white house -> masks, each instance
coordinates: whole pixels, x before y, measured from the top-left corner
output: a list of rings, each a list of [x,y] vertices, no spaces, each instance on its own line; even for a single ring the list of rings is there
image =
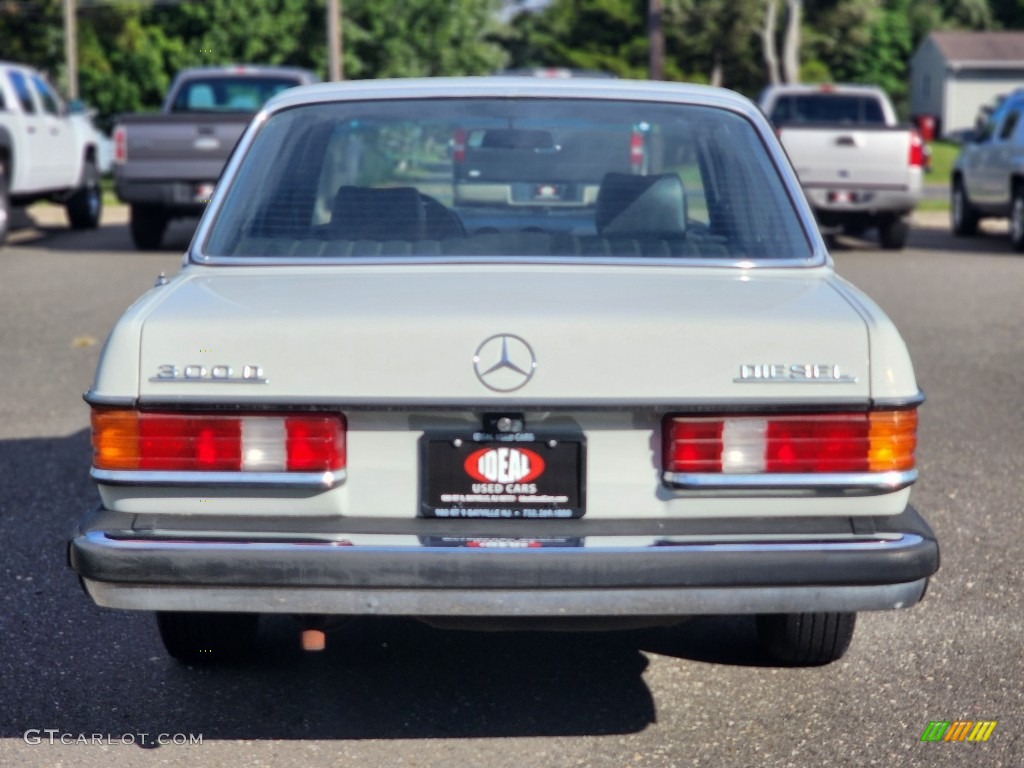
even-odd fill
[[[1024,31],[977,32],[963,31],[937,31],[929,34],[920,44],[910,60],[910,114],[914,119],[929,115],[935,120],[938,136],[946,136],[953,132],[974,127],[979,108],[992,102],[995,97],[1024,86]]]

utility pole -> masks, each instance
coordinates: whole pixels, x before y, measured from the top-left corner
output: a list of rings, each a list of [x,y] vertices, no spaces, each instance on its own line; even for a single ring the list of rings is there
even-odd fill
[[[327,33],[329,76],[329,81],[341,81],[344,77],[342,54],[341,13],[341,0],[327,0]]]
[[[78,99],[77,44],[76,13],[75,0],[63,0],[64,20],[66,71],[68,94],[70,100]]]
[[[648,0],[648,24],[649,56],[649,80],[664,80],[664,34],[662,24],[662,0]]]

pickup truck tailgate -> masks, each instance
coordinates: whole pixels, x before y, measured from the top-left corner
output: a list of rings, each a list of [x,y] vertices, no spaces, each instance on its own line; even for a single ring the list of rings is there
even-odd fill
[[[787,126],[781,129],[780,137],[803,186],[842,186],[869,187],[878,189],[909,190],[913,184],[909,160],[911,134],[908,129],[896,128],[836,127],[832,128]]]
[[[119,180],[128,181],[171,179],[181,180],[212,181],[219,177],[227,159],[252,117],[249,113],[213,113],[205,114],[187,113],[125,116],[120,123],[125,132],[127,161],[117,166]]]

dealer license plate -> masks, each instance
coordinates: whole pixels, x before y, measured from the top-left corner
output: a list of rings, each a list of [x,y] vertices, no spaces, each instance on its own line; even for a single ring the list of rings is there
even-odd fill
[[[577,518],[583,516],[584,443],[581,439],[544,438],[536,440],[519,440],[523,435],[515,435],[506,440],[475,440],[463,438],[425,439],[422,471],[421,516],[435,518],[556,519]]]

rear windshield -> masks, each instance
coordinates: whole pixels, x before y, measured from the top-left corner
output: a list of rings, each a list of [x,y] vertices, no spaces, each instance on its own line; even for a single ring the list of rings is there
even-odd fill
[[[292,108],[272,115],[259,130],[227,192],[202,248],[207,256],[362,258],[441,257],[475,258],[544,257],[689,258],[743,260],[810,258],[811,244],[764,144],[749,120],[728,110],[700,106],[573,99],[477,98],[323,103]]]
[[[234,77],[212,76],[207,78],[189,80],[180,87],[171,106],[171,112],[257,112],[267,100],[279,92],[299,84],[295,78],[269,77]]]
[[[776,102],[769,117],[776,126],[796,124],[826,124],[885,125],[885,119],[879,98],[867,95],[847,95],[831,93],[810,93],[806,94],[781,96]]]

